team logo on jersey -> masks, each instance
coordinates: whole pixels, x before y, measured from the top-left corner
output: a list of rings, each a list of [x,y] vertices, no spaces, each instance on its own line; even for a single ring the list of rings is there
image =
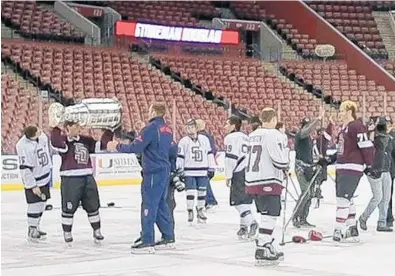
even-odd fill
[[[67,209],[71,210],[73,207],[73,206],[72,202],[68,201],[70,202],[67,202]]]
[[[144,209],[144,216],[148,216],[149,210],[148,209]]]
[[[263,187],[263,191],[267,192],[271,192],[274,190],[269,186],[265,186],[267,187]]]

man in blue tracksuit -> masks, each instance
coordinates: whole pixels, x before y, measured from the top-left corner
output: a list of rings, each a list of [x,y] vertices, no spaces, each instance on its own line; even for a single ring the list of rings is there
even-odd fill
[[[128,153],[142,154],[143,181],[141,189],[142,195],[142,242],[133,244],[131,248],[133,253],[140,254],[148,253],[151,254],[157,249],[165,247],[174,247],[174,233],[173,224],[166,200],[170,173],[170,168],[169,155],[173,138],[172,130],[165,122],[163,116],[165,115],[166,109],[164,104],[155,103],[150,106],[149,111],[150,121],[141,131],[138,137],[129,145],[123,145],[114,140],[107,145],[107,150]],[[154,226],[155,222],[162,234],[162,240],[155,244]]]
[[[202,119],[197,119],[196,122],[198,133],[208,137],[214,156],[216,156],[216,152],[215,142],[213,136],[208,133],[205,129],[205,123]],[[214,206],[218,205],[218,203],[213,193],[210,182],[207,186],[206,204],[206,208],[207,210],[213,207]],[[208,176],[210,180],[214,177],[214,172],[209,171],[209,175]]]

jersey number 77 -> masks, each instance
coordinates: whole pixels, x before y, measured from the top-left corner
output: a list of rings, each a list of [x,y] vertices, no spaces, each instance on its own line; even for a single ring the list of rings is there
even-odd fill
[[[249,151],[248,160],[248,164],[246,168],[246,171],[249,172],[249,171],[254,172],[258,172],[259,170],[259,165],[261,158],[262,150],[262,146],[260,145],[256,145],[252,146],[248,146],[248,153]]]

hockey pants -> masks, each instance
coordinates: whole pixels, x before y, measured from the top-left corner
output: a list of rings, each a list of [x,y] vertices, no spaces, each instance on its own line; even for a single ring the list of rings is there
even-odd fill
[[[168,205],[166,200],[167,196],[169,177],[170,174],[168,169],[152,173],[145,173],[144,176],[141,190],[142,194],[142,236],[143,244],[150,245],[155,245],[154,224],[156,223],[159,229],[162,234],[162,238],[168,240],[174,240],[174,233],[173,224]]]

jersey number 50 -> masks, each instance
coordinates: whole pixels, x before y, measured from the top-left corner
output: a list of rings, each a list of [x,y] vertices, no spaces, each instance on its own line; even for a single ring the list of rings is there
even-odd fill
[[[253,146],[248,146],[249,157],[248,162],[246,169],[247,172],[251,171],[252,172],[258,172],[259,170],[259,165],[261,158],[262,150],[262,146],[260,145],[255,145]],[[255,155],[255,158],[253,158],[253,155]]]

